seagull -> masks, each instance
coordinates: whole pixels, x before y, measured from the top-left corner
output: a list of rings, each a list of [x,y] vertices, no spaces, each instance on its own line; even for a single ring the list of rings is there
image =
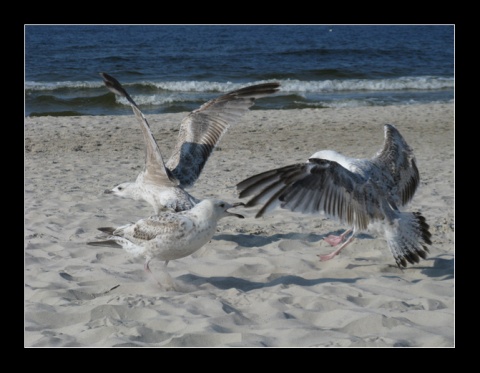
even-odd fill
[[[188,210],[177,212],[166,211],[161,214],[138,220],[134,223],[121,226],[117,228],[109,227],[98,228],[103,234],[103,238],[98,241],[87,242],[88,245],[121,248],[135,257],[140,256],[145,258],[144,267],[145,271],[151,273],[149,263],[153,258],[165,262],[166,267],[171,260],[179,259],[191,255],[210,241],[216,231],[218,221],[224,217],[233,216],[240,218],[245,217],[227,210],[244,204],[240,202],[231,204],[218,199],[204,199]]]
[[[123,197],[132,198],[136,200],[144,200],[153,206],[155,214],[165,210],[181,211],[189,209],[201,201],[184,190],[196,182],[207,160],[225,132],[243,116],[254,103],[255,99],[278,92],[280,84],[275,82],[253,85],[229,92],[209,101],[190,113],[182,120],[177,141],[170,158],[164,163],[163,158],[145,117],[129,94],[116,79],[102,71],[101,75],[107,88],[114,93],[127,99],[141,127],[146,147],[145,167],[134,182],[128,182],[122,183],[104,192]]]
[[[353,226],[338,236],[330,235],[326,239],[333,247],[341,244],[339,248],[327,255],[319,255],[321,261],[330,260],[349,244],[359,232],[374,229],[383,232],[390,250],[399,268],[419,262],[420,258],[425,259],[429,251],[427,245],[431,245],[429,227],[424,216],[419,212],[403,212],[399,209],[410,202],[419,184],[420,178],[413,151],[394,125],[387,123],[384,127],[384,145],[371,159],[350,158],[331,150],[322,150],[315,153],[305,162],[281,167],[252,176],[237,184],[237,190],[240,198],[253,196],[244,206],[249,207],[264,204],[255,216],[260,217],[277,207],[306,214],[320,213]]]

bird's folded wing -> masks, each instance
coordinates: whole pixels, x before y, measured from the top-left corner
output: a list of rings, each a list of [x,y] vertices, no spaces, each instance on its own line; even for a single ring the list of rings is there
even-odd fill
[[[134,240],[138,243],[138,240],[143,241],[148,241],[160,236],[168,236],[172,239],[178,239],[183,235],[188,234],[193,228],[194,225],[191,219],[180,213],[166,213],[156,216],[152,216],[146,219],[142,219],[128,228],[122,231],[115,231],[115,234],[129,239]]]

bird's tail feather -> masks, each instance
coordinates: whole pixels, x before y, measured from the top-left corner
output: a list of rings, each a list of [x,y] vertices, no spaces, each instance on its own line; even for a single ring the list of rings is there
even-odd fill
[[[394,220],[393,224],[385,228],[386,238],[390,249],[395,259],[397,265],[401,268],[407,266],[407,262],[413,264],[420,262],[420,258],[425,259],[429,250],[427,245],[431,245],[431,234],[425,218],[420,212],[401,212],[398,219]]]
[[[127,252],[135,256],[143,254],[145,250],[145,248],[134,243],[126,238],[114,235],[109,235],[98,241],[87,242],[88,245],[95,246],[102,246],[118,248],[123,248]],[[105,228],[106,230],[110,228]]]
[[[119,248],[123,248],[123,246],[119,244],[116,240],[111,239],[107,239],[109,240],[97,241],[87,242],[88,245],[95,246],[101,246]]]
[[[115,231],[115,228],[111,227],[101,227],[97,229],[100,230],[100,231],[110,235]]]

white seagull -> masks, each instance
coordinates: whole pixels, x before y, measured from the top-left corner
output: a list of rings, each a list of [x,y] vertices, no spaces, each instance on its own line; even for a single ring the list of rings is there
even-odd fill
[[[152,134],[147,120],[134,101],[118,81],[107,73],[100,73],[107,88],[114,93],[127,99],[130,104],[142,130],[146,148],[145,166],[143,171],[139,174],[135,182],[126,182],[104,192],[123,197],[132,198],[136,200],[144,200],[153,206],[156,215],[163,210],[183,211],[191,208],[200,201],[184,189],[192,186],[198,178],[207,160],[225,132],[243,116],[254,103],[255,99],[272,94],[278,91],[280,83],[266,83],[249,86],[227,93],[209,101],[187,115],[181,123],[177,141],[172,154],[167,163],[165,164],[157,144]]]
[[[343,243],[339,248],[327,255],[319,255],[321,261],[330,260],[352,241],[358,232],[373,228],[378,229],[384,233],[389,248],[398,267],[406,267],[408,262],[412,264],[419,262],[419,257],[425,259],[429,250],[426,245],[431,245],[429,226],[420,212],[403,212],[399,210],[412,199],[419,184],[420,178],[413,151],[393,124],[386,124],[384,128],[385,138],[383,146],[372,159],[360,159],[350,158],[331,150],[323,150],[315,153],[304,163],[295,164],[267,171],[248,178],[236,185],[240,198],[254,196],[246,203],[246,207],[264,204],[255,217],[259,217],[277,207],[307,214],[321,213],[331,218],[335,218],[353,227],[339,236],[329,235],[325,240],[333,246]]]
[[[218,221],[222,218],[230,216],[235,216],[239,218],[245,218],[241,215],[228,211],[228,209],[245,204],[241,203],[232,204],[216,199],[204,199],[189,210],[178,212],[166,211],[148,218],[142,219],[134,223],[121,226],[117,228],[109,227],[97,228],[104,233],[101,240],[86,243],[89,245],[122,248],[134,257],[141,256],[145,257],[144,270],[151,273],[149,262],[153,259],[164,261],[166,266],[169,261],[189,256],[198,250],[211,240],[216,231]]]

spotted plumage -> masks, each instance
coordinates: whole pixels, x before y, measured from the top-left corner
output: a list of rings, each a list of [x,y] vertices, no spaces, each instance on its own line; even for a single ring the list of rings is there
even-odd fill
[[[149,261],[155,259],[167,262],[188,256],[203,247],[215,234],[218,221],[223,218],[229,216],[243,217],[244,216],[228,211],[228,209],[244,204],[240,203],[231,204],[215,199],[204,199],[189,210],[178,212],[165,212],[117,228],[107,227],[98,228],[104,233],[99,241],[87,242],[93,246],[100,246],[121,247],[134,256],[143,256],[145,260],[145,269],[150,272]]]

